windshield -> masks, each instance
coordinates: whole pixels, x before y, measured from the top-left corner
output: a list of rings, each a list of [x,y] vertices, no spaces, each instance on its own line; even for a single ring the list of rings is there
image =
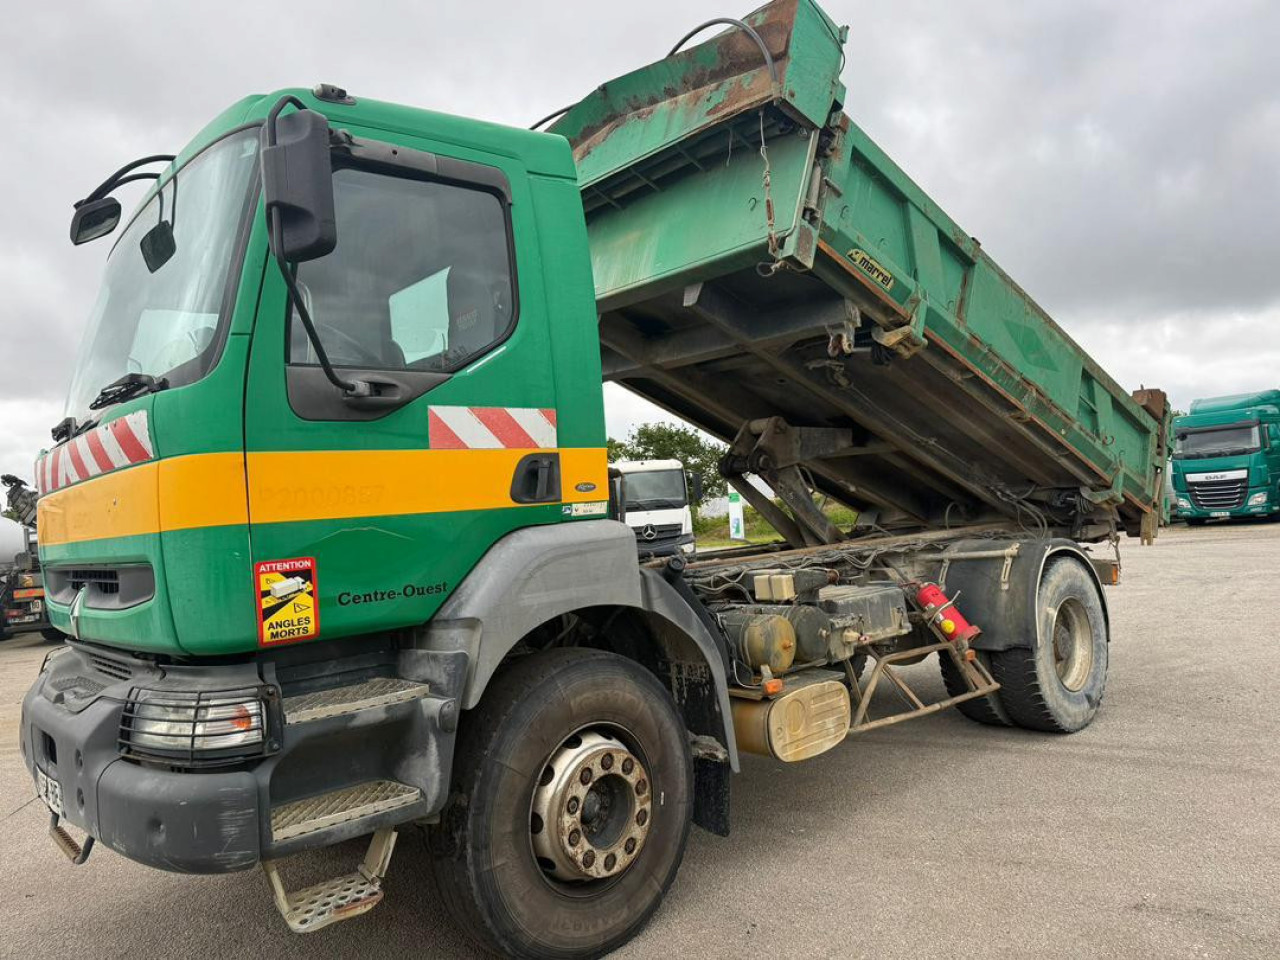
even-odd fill
[[[256,128],[225,137],[192,159],[141,209],[120,238],[108,260],[102,286],[83,339],[65,413],[83,421],[89,414],[89,405],[103,388],[129,372],[167,378],[171,387],[196,381],[207,373],[217,352],[227,283],[255,167],[258,139]],[[175,253],[151,273],[141,253],[140,240],[163,218],[172,225]]]
[[[1260,437],[1257,425],[1245,425],[1195,431],[1178,434],[1175,449],[1175,457],[1183,459],[1204,458],[1252,453],[1260,449]]]
[[[686,505],[684,474],[682,470],[663,470],[659,471],[629,473],[625,474],[626,511],[680,508]]]

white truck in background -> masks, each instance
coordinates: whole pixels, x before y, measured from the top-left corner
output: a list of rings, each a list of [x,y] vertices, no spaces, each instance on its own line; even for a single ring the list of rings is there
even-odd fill
[[[619,461],[610,465],[622,476],[624,520],[635,532],[639,552],[645,557],[668,556],[678,553],[692,557],[696,551],[690,503],[701,500],[701,477],[687,475],[682,463],[675,459]]]

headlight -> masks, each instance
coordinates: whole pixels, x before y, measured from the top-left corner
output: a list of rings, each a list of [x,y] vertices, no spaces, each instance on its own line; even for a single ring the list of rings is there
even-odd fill
[[[205,765],[236,762],[263,754],[266,741],[266,713],[257,689],[210,692],[162,691],[136,689],[126,703],[121,722],[120,741],[125,753],[139,757],[162,760],[181,765]]]
[[[1177,503],[1179,508],[1183,508],[1190,509],[1192,505],[1188,498],[1181,497],[1177,497]]]
[[[1252,495],[1248,498],[1247,505],[1250,506],[1264,505],[1268,502],[1269,496],[1268,491],[1262,491]]]

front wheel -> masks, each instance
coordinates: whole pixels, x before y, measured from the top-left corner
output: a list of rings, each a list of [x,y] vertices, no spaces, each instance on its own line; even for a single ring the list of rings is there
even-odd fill
[[[1108,632],[1106,616],[1098,586],[1080,562],[1066,557],[1048,562],[1039,587],[1037,635],[1034,648],[1017,648],[991,653],[991,674],[1001,684],[999,702],[1015,725],[1030,729],[1067,733],[1082,729],[1092,721],[1100,706],[1105,687],[1108,664]]]
[[[682,862],[692,811],[692,763],[684,726],[668,691],[640,665],[605,651],[555,650],[519,661],[493,681],[476,711],[463,721],[454,763],[454,788],[449,805],[428,836],[438,892],[457,922],[483,948],[503,956],[538,958],[592,958],[613,951],[637,933],[658,907]]]

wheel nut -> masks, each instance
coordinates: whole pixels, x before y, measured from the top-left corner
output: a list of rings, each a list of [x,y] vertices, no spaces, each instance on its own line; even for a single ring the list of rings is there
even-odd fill
[[[616,864],[616,856],[611,853],[606,856],[604,863],[604,867],[606,871],[612,871]]]
[[[642,827],[647,823],[648,817],[648,811],[642,808],[636,815],[636,821],[637,825]]]
[[[581,834],[579,830],[575,829],[569,833],[568,840],[570,846],[575,846],[580,842]]]
[[[612,754],[605,754],[601,761],[601,767],[606,771],[611,769],[614,764],[614,759]]]
[[[593,775],[592,770],[589,768],[583,768],[579,776],[580,782],[585,785],[590,783]]]
[[[631,774],[634,768],[634,760],[630,758],[626,758],[623,762],[622,767],[622,772],[627,775]]]
[[[635,838],[628,838],[624,846],[625,851],[628,855],[633,854],[636,848],[636,842]]]
[[[646,779],[640,779],[635,786],[635,791],[637,795],[642,796],[647,792],[648,786]]]
[[[571,797],[568,802],[567,806],[567,810],[570,815],[573,815],[577,813],[580,805],[580,803],[577,797]]]
[[[582,861],[584,867],[589,869],[594,865],[595,859],[595,853],[589,849],[583,856]]]

